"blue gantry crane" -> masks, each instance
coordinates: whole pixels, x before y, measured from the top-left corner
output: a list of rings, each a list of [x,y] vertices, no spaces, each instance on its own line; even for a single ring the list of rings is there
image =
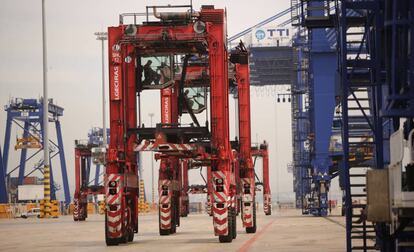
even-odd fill
[[[369,239],[376,236],[376,232],[380,233],[384,232],[384,225],[379,223],[374,226],[361,218],[362,213],[366,210],[367,195],[365,191],[357,188],[366,188],[365,178],[365,169],[381,169],[385,168],[384,148],[387,136],[384,131],[385,122],[379,113],[382,106],[382,71],[380,54],[381,48],[381,26],[380,1],[372,1],[365,3],[360,1],[352,2],[342,1],[335,16],[337,21],[339,58],[338,65],[341,87],[341,103],[343,160],[342,164],[344,179],[347,239],[347,248],[351,250],[362,249],[375,249],[375,245],[382,247],[382,240],[378,239],[376,244],[372,244]],[[360,152],[373,157],[372,162],[356,162]],[[357,233],[362,228],[363,232]]]
[[[318,216],[326,216],[328,212],[328,195],[331,179],[338,174],[333,161],[333,154],[330,149],[335,111],[337,91],[336,74],[336,65],[338,57],[336,47],[336,35],[332,29],[326,29],[315,24],[306,24],[306,31],[298,25],[307,22],[302,16],[303,6],[297,1],[292,1],[292,22],[298,29],[294,41],[294,46],[297,50],[297,79],[292,85],[294,100],[292,106],[294,133],[298,139],[293,139],[294,150],[294,158],[293,162],[296,198],[301,205],[304,213],[308,213]],[[308,6],[307,18],[314,20],[324,12],[332,7],[326,6],[320,1],[309,1]],[[307,100],[306,107],[303,106],[305,97]]]
[[[414,157],[413,152],[414,118],[414,53],[414,2],[407,0],[308,0],[300,2],[298,23],[311,34],[316,28],[326,32],[333,31],[336,38],[337,62],[335,69],[337,73],[335,95],[337,116],[333,120],[333,133],[340,133],[341,137],[340,147],[337,155],[331,155],[333,170],[338,169],[340,176],[340,185],[344,192],[344,202],[346,221],[346,239],[347,251],[414,251],[414,235],[412,231],[414,216]],[[308,43],[315,43],[315,38],[308,35]],[[315,99],[315,90],[311,90],[309,95]],[[308,73],[315,77],[316,73],[310,69]],[[292,1],[292,6],[299,2]],[[312,65],[311,52],[309,59]]]
[[[292,164],[294,179],[294,189],[296,196],[296,206],[302,208],[304,214],[311,214],[319,216],[326,216],[328,208],[328,192],[331,179],[339,174],[338,168],[333,159],[342,154],[330,151],[331,138],[334,133],[332,128],[334,117],[335,106],[337,102],[335,98],[337,90],[336,73],[337,51],[335,47],[336,43],[336,34],[334,29],[325,30],[315,27],[311,31],[301,28],[293,40],[293,46],[275,46],[258,47],[254,46],[250,47],[251,59],[251,84],[257,86],[291,84],[291,91],[292,101],[292,126],[293,160]],[[242,37],[254,32],[256,28],[262,27],[269,23],[286,18],[277,27],[281,27],[289,25],[298,26],[302,4],[298,1],[292,1],[291,7],[229,38],[230,43]],[[295,69],[296,78],[292,78],[292,72]],[[313,15],[317,15],[316,7]]]
[[[34,161],[43,148],[44,143],[43,140],[43,99],[30,99],[16,98],[11,100],[5,108],[7,115],[3,154],[3,171],[1,183],[1,190],[4,185],[5,190],[0,191],[0,197],[1,203],[8,203],[7,187],[12,173],[17,170],[18,174],[17,185],[22,185],[25,177],[29,176],[37,171],[42,172],[43,162],[42,158],[36,162],[32,169],[26,169],[26,165],[28,161]],[[62,183],[66,204],[70,204],[70,194],[67,173],[60,118],[63,114],[63,108],[53,103],[53,100],[49,100],[49,122],[53,123],[56,130],[57,142],[50,140],[48,144],[50,145],[50,162],[55,157],[59,155],[62,178]],[[18,130],[23,130],[22,137],[17,137],[16,141],[15,150],[21,150],[20,155],[20,160],[19,165],[12,167],[9,163],[11,136],[13,126],[16,126]],[[56,200],[56,190],[60,189],[60,185],[54,182],[52,162],[51,163],[51,197]],[[28,149],[35,151],[28,156]]]
[[[309,214],[310,210],[307,199],[310,198],[311,192],[311,178],[310,147],[309,149],[310,123],[309,112],[308,112],[310,100],[309,91],[309,61],[308,54],[309,50],[307,40],[304,31],[305,30],[298,26],[298,31],[293,40],[294,56],[295,67],[294,72],[296,75],[291,84],[291,93],[292,97],[291,102],[292,134],[293,154],[292,166],[293,178],[293,187],[295,194],[295,200],[296,208],[302,208],[302,214]]]

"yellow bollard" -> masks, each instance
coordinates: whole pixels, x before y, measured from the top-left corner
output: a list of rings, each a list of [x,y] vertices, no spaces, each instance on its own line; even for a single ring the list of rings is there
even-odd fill
[[[43,218],[50,218],[51,216],[51,204],[50,199],[51,199],[50,195],[51,195],[50,176],[50,167],[46,165],[44,167],[43,173],[44,171],[44,183],[43,181],[44,187],[44,206],[43,210],[41,207],[41,212],[40,217]]]
[[[59,202],[56,200],[52,200],[50,201],[51,203],[51,209],[50,216],[54,218],[58,218],[59,216]]]

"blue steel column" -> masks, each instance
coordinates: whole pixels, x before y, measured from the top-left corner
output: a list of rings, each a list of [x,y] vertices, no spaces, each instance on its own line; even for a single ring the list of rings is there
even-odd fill
[[[27,149],[26,148],[22,148],[21,151],[20,163],[19,168],[18,185],[23,185],[24,179],[25,169],[27,153]],[[30,122],[26,120],[24,124],[23,140],[29,136],[29,132]]]
[[[296,200],[296,207],[302,209],[302,214],[309,214],[309,206],[304,204],[304,200],[310,197],[309,174],[310,165],[309,154],[305,147],[309,134],[309,115],[304,106],[304,100],[307,94],[309,96],[309,83],[307,63],[309,55],[304,52],[307,47],[307,41],[300,28],[300,26],[293,41],[293,47],[297,52],[297,68],[296,81],[292,81],[292,120],[293,154],[294,189]]]
[[[4,168],[5,168],[3,164],[3,158],[1,150],[1,146],[0,149],[0,180],[1,178],[0,185],[0,203],[7,203],[8,201],[6,185],[5,171]]]
[[[90,173],[92,165],[92,158],[90,157],[85,158],[87,159],[86,166],[86,179],[85,179],[88,184],[90,180]]]
[[[9,110],[7,110],[6,128],[3,153],[3,157],[4,173],[7,174],[8,166],[8,160],[10,144],[11,131],[12,121],[12,112]]]
[[[50,178],[51,194],[51,200],[55,200],[57,199],[56,196],[56,189],[54,179],[52,165],[52,159],[51,156],[49,160],[50,174]]]
[[[96,166],[95,174],[95,178],[94,185],[97,186],[99,185],[100,169],[100,165],[98,163]]]
[[[57,139],[59,148],[59,152],[61,169],[63,186],[64,190],[65,200],[65,204],[69,204],[70,202],[70,192],[68,180],[66,164],[63,141],[61,128],[60,121],[56,119],[55,123],[56,127]]]
[[[337,57],[336,50],[332,49],[327,37],[326,29],[322,28],[310,29],[310,62],[311,84],[313,88],[313,96],[312,103],[313,107],[312,120],[313,124],[312,127],[314,134],[314,149],[311,162],[313,169],[313,183],[316,187],[319,200],[318,216],[326,216],[328,212],[328,192],[331,179],[329,173],[331,162],[329,154],[329,149],[335,105],[335,82],[337,62]],[[324,2],[310,2],[309,5],[313,7],[322,7]],[[325,14],[320,11],[311,11],[311,16],[322,16]],[[325,185],[325,190],[323,190],[322,185]]]
[[[342,109],[342,135],[343,157],[343,166],[344,181],[345,195],[351,195],[349,169],[349,135],[348,112],[348,102],[347,95],[348,97],[347,74],[347,68],[346,64],[347,60],[346,53],[347,49],[346,38],[347,27],[346,22],[346,2],[342,1],[341,11],[339,19],[341,24],[339,27],[339,46],[341,47],[340,64],[341,77],[342,103],[341,101]],[[351,236],[352,214],[352,204],[351,199],[349,196],[345,198],[346,218],[346,247],[348,252],[352,251],[351,242]]]

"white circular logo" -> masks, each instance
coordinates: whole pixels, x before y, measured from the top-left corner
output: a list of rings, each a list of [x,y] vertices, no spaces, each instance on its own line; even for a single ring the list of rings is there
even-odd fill
[[[255,34],[255,37],[259,40],[260,40],[264,39],[266,35],[264,31],[262,30],[257,30]]]

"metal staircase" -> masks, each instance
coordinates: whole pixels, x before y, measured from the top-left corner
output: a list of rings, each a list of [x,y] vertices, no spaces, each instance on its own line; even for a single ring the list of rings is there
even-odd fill
[[[309,214],[309,206],[306,201],[311,191],[310,178],[311,171],[310,154],[306,147],[310,131],[310,122],[308,110],[310,105],[306,103],[306,98],[309,93],[309,79],[308,75],[309,69],[309,50],[307,40],[300,27],[298,29],[298,35],[293,42],[294,46],[298,50],[293,50],[293,55],[294,63],[296,66],[294,73],[297,78],[292,78],[291,91],[292,98],[291,103],[292,133],[293,153],[293,158],[292,169],[294,173],[294,189],[296,200],[296,207],[302,209],[302,214]],[[298,1],[292,1],[292,7],[294,3]]]
[[[300,6],[299,4],[299,0],[291,0],[291,19],[290,19],[292,26],[299,26],[300,24],[300,18],[299,14],[300,14],[299,10]]]
[[[335,16],[334,12],[335,1],[329,0],[315,0],[313,1],[302,1],[302,8],[304,14],[303,21],[304,25],[308,28],[331,28],[335,27]]]
[[[341,1],[337,6],[338,43],[340,56],[339,65],[341,80],[342,132],[343,150],[344,154],[343,161],[345,195],[346,221],[347,251],[369,251],[376,250],[380,244],[375,233],[381,229],[380,224],[375,226],[366,220],[366,169],[375,168],[380,169],[384,168],[383,159],[383,135],[382,120],[379,116],[379,109],[382,101],[381,84],[381,63],[379,59],[380,41],[379,32],[376,32],[380,25],[378,12],[379,6],[377,1]]]

